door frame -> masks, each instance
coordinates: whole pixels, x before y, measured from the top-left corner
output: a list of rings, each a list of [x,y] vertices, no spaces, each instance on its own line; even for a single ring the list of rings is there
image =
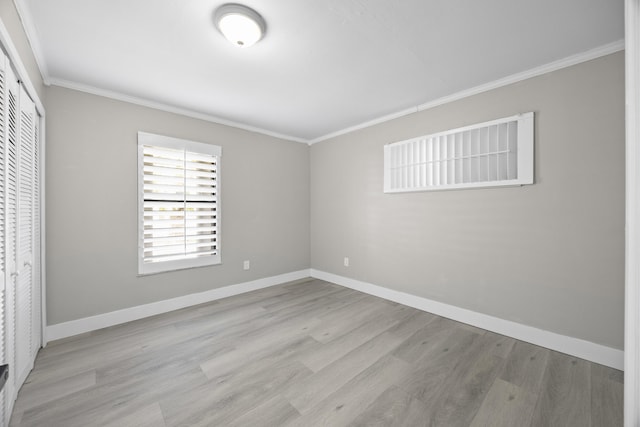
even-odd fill
[[[624,370],[624,418],[626,427],[640,427],[640,262],[640,121],[638,117],[640,110],[640,0],[625,0],[625,87],[626,121],[626,226],[625,253],[625,351]]]

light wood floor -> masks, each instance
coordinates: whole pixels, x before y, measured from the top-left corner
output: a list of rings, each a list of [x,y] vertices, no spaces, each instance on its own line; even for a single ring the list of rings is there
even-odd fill
[[[305,426],[533,426],[622,426],[623,374],[615,370],[317,280],[310,280],[261,290],[52,343],[39,353],[34,369],[20,393],[10,426]]]

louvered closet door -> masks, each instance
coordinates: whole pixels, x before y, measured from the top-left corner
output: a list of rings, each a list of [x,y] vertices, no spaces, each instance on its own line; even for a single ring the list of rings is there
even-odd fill
[[[16,328],[16,299],[17,275],[16,254],[17,222],[17,163],[19,110],[18,109],[19,87],[17,80],[11,69],[7,63],[5,77],[6,91],[4,95],[5,110],[3,114],[6,129],[4,137],[4,187],[5,195],[4,204],[5,208],[3,222],[5,232],[4,255],[6,294],[5,304],[6,334],[6,361],[9,365],[9,378],[5,386],[5,417],[8,418],[19,386],[16,379],[16,339],[18,338]]]
[[[9,364],[9,378],[0,396],[0,426],[5,426],[8,422],[17,393],[31,369],[41,342],[41,306],[40,249],[40,163],[39,118],[34,104],[18,82],[6,57],[0,51],[0,364]]]
[[[34,334],[40,326],[34,324],[34,256],[34,163],[35,155],[34,151],[35,131],[35,106],[21,87],[19,102],[18,172],[17,205],[17,236],[15,249],[17,269],[18,274],[16,280],[16,372],[17,388],[21,386],[32,367]]]
[[[32,291],[32,303],[31,356],[33,361],[42,343],[42,312],[41,303],[42,299],[41,278],[40,241],[41,237],[40,228],[41,215],[40,210],[40,142],[39,137],[40,133],[39,118],[34,107],[34,132],[32,142],[33,151],[32,166],[33,170],[32,191],[32,210],[33,214],[32,221],[32,266],[33,264],[31,285]]]
[[[6,295],[6,257],[5,234],[6,225],[5,192],[5,160],[6,134],[7,130],[6,123],[6,100],[7,92],[6,83],[7,77],[6,73],[7,63],[6,57],[0,54],[0,364],[4,364],[8,363],[7,354],[7,338],[6,318],[7,310],[5,309]],[[8,421],[6,416],[7,412],[7,391],[3,389],[0,393],[0,426],[4,426]]]

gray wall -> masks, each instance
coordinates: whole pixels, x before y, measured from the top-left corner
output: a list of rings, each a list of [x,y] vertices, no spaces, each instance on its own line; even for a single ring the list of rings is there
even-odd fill
[[[47,295],[48,323],[53,324],[256,279],[309,268],[309,147],[303,144],[287,141],[58,87],[48,87],[47,92],[47,128],[46,182],[47,200]],[[141,277],[137,277],[137,131],[143,131],[220,145],[223,149],[221,178],[222,196],[222,265]],[[251,260],[251,270],[243,271],[241,262],[246,259]]]
[[[313,268],[356,279],[619,349],[623,348],[624,248],[624,57],[622,52],[615,54],[315,144],[311,149],[311,263]],[[528,111],[536,112],[535,185],[524,187],[383,195],[383,144]],[[344,256],[350,257],[351,267],[342,266]]]

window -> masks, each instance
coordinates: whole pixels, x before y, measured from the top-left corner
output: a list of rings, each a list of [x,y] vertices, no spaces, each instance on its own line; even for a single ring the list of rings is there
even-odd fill
[[[139,132],[138,137],[138,247],[138,274],[148,274],[221,263],[219,233],[220,227],[219,174],[221,147],[213,145]]]
[[[469,126],[386,145],[384,149],[384,193],[440,190],[466,188],[524,185],[533,183],[533,169],[534,113],[528,113]]]

